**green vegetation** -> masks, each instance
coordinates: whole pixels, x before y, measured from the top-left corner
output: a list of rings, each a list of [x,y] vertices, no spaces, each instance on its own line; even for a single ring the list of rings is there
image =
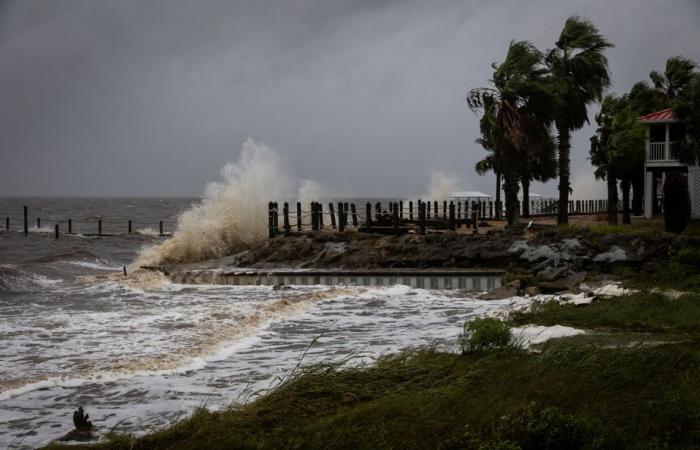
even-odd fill
[[[700,335],[700,294],[689,293],[675,299],[670,298],[660,293],[652,293],[645,291],[620,297],[597,301],[586,307],[577,307],[553,301],[537,304],[528,312],[515,313],[510,320],[515,324],[565,325],[577,328],[659,333]]]
[[[464,333],[460,340],[460,345],[463,353],[470,353],[496,349],[502,349],[508,346],[511,339],[510,330],[507,324],[495,318],[480,318],[465,323],[464,328]]]
[[[689,196],[687,177],[678,172],[671,172],[666,175],[666,180],[664,184],[664,209],[665,227],[666,231],[677,233],[683,232],[686,228],[691,215],[690,194]]]

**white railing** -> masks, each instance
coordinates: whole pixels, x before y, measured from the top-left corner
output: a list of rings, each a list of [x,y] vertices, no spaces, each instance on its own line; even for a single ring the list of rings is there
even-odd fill
[[[648,161],[678,161],[677,151],[674,150],[672,144],[674,143],[656,142],[649,142],[649,150]]]

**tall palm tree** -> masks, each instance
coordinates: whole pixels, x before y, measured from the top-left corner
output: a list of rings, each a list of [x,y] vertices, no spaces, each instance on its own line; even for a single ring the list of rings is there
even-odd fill
[[[549,125],[552,119],[551,95],[546,82],[546,69],[543,65],[542,55],[532,44],[522,41],[517,42],[513,41],[510,45],[505,60],[500,64],[493,64],[494,73],[490,83],[492,87],[478,88],[471,90],[467,97],[468,106],[474,111],[484,111],[481,120],[482,130],[486,129],[492,140],[494,152],[498,155],[504,180],[506,203],[506,216],[509,225],[516,225],[518,218],[518,193],[523,163],[537,150],[538,144],[542,142],[542,136],[549,133]]]
[[[677,98],[681,92],[693,79],[696,66],[695,62],[682,56],[670,57],[666,62],[665,72],[661,73],[657,71],[651,71],[650,76],[657,95],[657,100],[663,108],[667,108],[671,106],[671,102]]]
[[[587,107],[590,103],[601,100],[606,87],[610,84],[610,78],[605,50],[613,46],[599,32],[591,21],[573,16],[567,19],[554,48],[548,51],[545,60],[550,70],[552,87],[555,97],[555,124],[558,136],[559,156],[559,185],[558,224],[568,223],[568,202],[570,190],[570,152],[571,132],[581,128],[588,122]]]
[[[619,100],[612,95],[608,95],[602,100],[601,111],[594,117],[598,126],[594,135],[590,138],[591,144],[589,153],[591,162],[596,168],[594,174],[597,179],[604,179],[607,183],[607,194],[608,206],[607,210],[608,220],[608,224],[617,225],[618,221],[618,193],[616,168],[614,162],[613,153],[610,144],[610,138],[613,132],[613,120],[615,112],[618,107]]]
[[[496,152],[492,130],[488,119],[485,114],[480,121],[481,135],[475,142],[483,147],[489,154],[475,164],[475,171],[480,175],[484,175],[492,170],[496,176],[495,211],[496,219],[500,220],[502,215],[501,190],[501,180],[502,172],[500,155]]]

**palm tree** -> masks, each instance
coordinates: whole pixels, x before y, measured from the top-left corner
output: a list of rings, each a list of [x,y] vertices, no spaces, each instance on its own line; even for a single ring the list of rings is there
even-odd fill
[[[590,103],[601,100],[606,87],[610,84],[610,78],[605,50],[613,46],[598,31],[594,24],[588,20],[573,16],[567,19],[554,49],[548,51],[545,60],[550,70],[552,87],[555,97],[555,124],[558,134],[559,156],[559,187],[558,224],[568,223],[568,201],[570,190],[570,150],[571,132],[581,128],[588,122],[587,107]]]
[[[696,66],[695,62],[682,56],[670,57],[666,62],[664,74],[657,71],[651,71],[650,76],[657,96],[657,100],[663,109],[671,106],[671,102],[677,98],[681,92],[693,79]]]
[[[472,89],[467,96],[467,103],[474,112],[483,110],[481,121],[482,133],[485,129],[500,163],[500,169],[503,175],[506,201],[506,216],[509,225],[516,225],[518,218],[518,193],[523,163],[537,150],[537,146],[541,143],[543,134],[549,133],[549,125],[552,119],[551,97],[546,81],[546,71],[541,53],[530,43],[522,41],[517,42],[513,41],[510,45],[504,62],[500,64],[493,64],[494,72],[493,77],[490,81],[492,87]]]
[[[554,139],[547,129],[547,132],[541,135],[541,140],[536,151],[525,161],[522,167],[521,181],[523,192],[522,196],[523,202],[523,217],[530,217],[530,210],[529,189],[531,181],[546,182],[556,177],[557,170],[556,147]]]
[[[500,157],[496,152],[490,123],[487,119],[485,114],[480,121],[481,135],[475,142],[483,147],[489,154],[475,164],[475,171],[480,175],[484,175],[492,170],[496,176],[495,212],[496,218],[500,220],[502,215],[501,190],[501,177],[502,173]]]
[[[595,175],[596,179],[603,179],[607,181],[608,219],[608,224],[617,225],[618,221],[618,212],[617,208],[618,202],[617,174],[615,168],[613,155],[610,146],[610,137],[612,133],[613,117],[618,106],[619,99],[611,95],[607,95],[602,101],[601,110],[595,117],[596,122],[598,125],[595,135],[590,138],[591,146],[589,151],[591,163],[596,166]]]

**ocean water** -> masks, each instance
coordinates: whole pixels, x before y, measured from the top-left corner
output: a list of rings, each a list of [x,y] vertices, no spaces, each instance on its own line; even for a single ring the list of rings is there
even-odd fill
[[[526,300],[479,301],[447,291],[414,289],[400,285],[377,288],[355,287],[295,286],[283,291],[264,286],[175,285],[155,274],[124,278],[121,269],[134,261],[141,250],[168,240],[147,229],[163,219],[173,232],[177,216],[198,199],[35,199],[0,199],[0,218],[11,217],[11,231],[0,230],[0,448],[33,448],[54,440],[72,429],[72,412],[83,405],[101,434],[113,429],[138,434],[169,424],[203,405],[215,410],[248,400],[290,376],[296,367],[314,363],[344,361],[348,364],[369,364],[379,356],[422,345],[437,344],[454,350],[464,320],[507,308]],[[22,205],[28,205],[32,224],[40,214],[42,228],[33,227],[27,237],[21,231]],[[65,224],[68,217],[73,218],[75,235],[53,239],[53,223]],[[99,237],[90,235],[98,218],[103,219],[103,231],[121,234]],[[124,234],[126,222],[131,218],[138,233]]]

